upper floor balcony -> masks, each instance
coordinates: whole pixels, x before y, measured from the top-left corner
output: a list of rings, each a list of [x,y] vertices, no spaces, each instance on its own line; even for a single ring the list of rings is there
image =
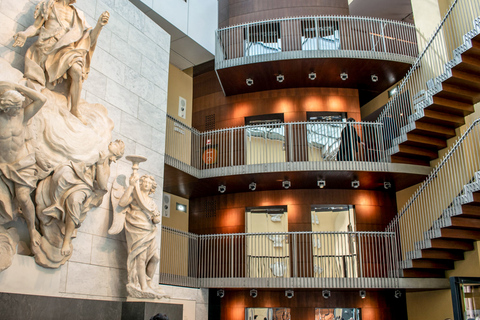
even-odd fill
[[[243,176],[250,181],[243,186],[248,190],[248,184],[255,180],[258,185],[270,189],[276,189],[286,177],[294,187],[315,188],[319,180],[324,180],[330,188],[351,188],[351,181],[355,179],[360,180],[363,188],[384,188],[384,181],[395,182],[400,189],[421,181],[430,172],[430,168],[405,164],[393,164],[386,152],[392,141],[384,129],[384,124],[377,123],[329,121],[316,121],[281,123],[264,123],[204,132],[200,132],[183,124],[169,115],[167,121],[165,162],[168,166],[178,169],[173,172],[166,170],[165,191],[190,196],[191,192],[169,189],[171,188],[187,188],[188,183],[179,183],[179,175],[185,173],[192,177],[212,181],[216,193],[219,182],[229,185],[228,192],[235,191],[233,182],[239,183],[238,177]],[[285,173],[294,173],[289,176]]]
[[[362,83],[372,82],[371,76],[375,74],[379,82],[376,86],[382,86],[377,90],[384,90],[402,78],[418,54],[415,26],[404,22],[373,18],[346,16],[312,16],[277,19],[255,22],[233,26],[217,30],[216,35],[215,69],[226,95],[277,88],[315,86],[326,87],[343,87],[362,88]],[[347,74],[349,82],[340,77],[341,72]],[[258,63],[262,63],[261,70],[258,70]]]

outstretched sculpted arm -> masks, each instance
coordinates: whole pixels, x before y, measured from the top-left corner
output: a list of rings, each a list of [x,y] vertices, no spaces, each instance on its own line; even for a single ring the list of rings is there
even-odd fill
[[[43,16],[41,15],[40,15],[36,17],[34,24],[29,27],[24,31],[19,32],[14,35],[13,37],[15,41],[14,42],[13,47],[23,47],[26,41],[26,39],[34,36],[37,35],[45,20]]]
[[[100,16],[95,27],[92,31],[90,36],[91,40],[91,46],[94,46],[96,43],[101,30],[108,22],[110,15],[108,11],[104,11]]]

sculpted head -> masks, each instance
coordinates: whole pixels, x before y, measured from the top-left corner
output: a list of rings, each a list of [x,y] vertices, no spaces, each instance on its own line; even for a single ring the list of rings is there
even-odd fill
[[[123,141],[119,140],[116,140],[109,143],[108,149],[111,155],[109,159],[110,161],[115,162],[119,159],[124,155],[125,147],[125,145]]]
[[[154,193],[157,187],[157,183],[155,181],[154,177],[149,175],[144,175],[140,178],[139,182],[140,188],[143,191],[148,191],[149,195],[150,194]]]
[[[0,96],[0,111],[8,114],[13,115],[18,113],[22,107],[25,100],[25,98],[22,94],[15,90],[9,90],[5,92]]]

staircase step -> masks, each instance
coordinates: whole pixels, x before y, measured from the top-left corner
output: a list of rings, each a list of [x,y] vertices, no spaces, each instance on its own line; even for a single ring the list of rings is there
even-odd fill
[[[463,217],[459,216],[455,216],[450,218],[451,222],[451,227],[458,228],[473,230],[480,230],[480,219],[475,218]]]
[[[432,110],[464,116],[468,115],[474,112],[474,108],[472,104],[460,102],[453,100],[448,99],[434,96],[433,99],[433,104],[425,108],[425,110]]]
[[[456,128],[465,124],[465,119],[463,115],[458,115],[432,110],[424,110],[424,116],[417,121],[421,122],[432,123],[444,126]]]
[[[456,100],[466,103],[474,104],[474,101],[477,101],[480,96],[480,92],[472,88],[464,87],[460,85],[456,85],[447,83],[448,82],[444,82],[440,85],[442,86],[442,90],[434,95],[437,96],[449,99]]]
[[[474,205],[470,203],[462,206],[462,212],[460,215],[460,216],[465,217],[475,217],[480,218],[480,209],[479,204]]]
[[[403,142],[402,144],[414,146],[419,147],[424,147],[432,149],[438,149],[436,150],[442,149],[447,147],[447,143],[446,143],[445,139],[428,136],[421,135],[412,133],[407,133],[407,141]]]
[[[411,260],[409,263],[411,268],[418,269],[434,269],[449,270],[454,268],[454,262],[449,260],[440,260],[420,259],[414,259],[416,260]]]
[[[480,231],[474,230],[469,230],[454,228],[442,228],[440,231],[440,236],[441,238],[452,239],[465,239],[476,240],[480,240]]]
[[[425,159],[412,158],[408,157],[400,156],[396,155],[392,155],[391,158],[392,163],[396,163],[409,164],[425,166],[430,166],[430,161]]]
[[[444,278],[445,276],[445,272],[444,270],[432,269],[428,270],[424,269],[404,269],[403,272],[403,277],[408,278]]]
[[[480,74],[480,60],[478,57],[470,55],[467,53],[463,53],[461,57],[461,62],[452,68],[452,72],[454,70],[464,72],[476,74]]]
[[[474,245],[472,240],[446,239],[431,239],[428,248],[436,249],[457,250],[470,251],[474,249]]]
[[[411,133],[424,135],[438,137],[446,138],[447,139],[455,136],[456,135],[455,130],[454,128],[448,127],[443,126],[431,123],[416,122],[415,125],[415,129],[412,130]]]
[[[425,249],[421,250],[421,257],[424,259],[429,259],[436,260],[434,259],[443,260],[452,260],[456,261],[463,260],[464,256],[463,251],[455,250],[450,250],[430,249]]]
[[[417,147],[409,145],[399,145],[399,152],[395,154],[399,156],[415,157],[419,157],[425,159],[432,160],[438,158],[438,154],[437,150],[427,149],[428,148]]]

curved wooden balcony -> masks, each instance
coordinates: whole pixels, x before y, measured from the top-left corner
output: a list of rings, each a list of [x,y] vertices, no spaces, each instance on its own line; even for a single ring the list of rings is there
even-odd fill
[[[371,77],[374,73],[379,79],[377,86],[386,86],[396,80],[400,80],[414,61],[418,54],[416,35],[414,25],[403,22],[374,18],[347,16],[312,16],[277,19],[255,22],[233,26],[217,30],[216,39],[215,69],[226,95],[277,88],[311,86],[336,87],[357,87],[367,80],[371,83]],[[349,81],[342,80],[339,75],[344,72],[349,75]],[[284,81],[277,81],[277,75],[284,75]],[[314,80],[309,74],[313,72],[318,75]],[[246,84],[246,79],[251,79],[253,84]]]
[[[260,187],[276,189],[271,184],[284,179],[287,172],[293,173],[290,178],[292,186],[305,188],[316,187],[317,179],[324,178],[330,188],[351,188],[350,183],[354,177],[361,180],[365,178],[362,188],[383,188],[383,181],[395,181],[398,177],[398,186],[403,187],[422,181],[429,172],[431,168],[404,164],[392,164],[385,151],[389,146],[391,139],[384,135],[383,124],[359,122],[300,122],[267,124],[229,128],[204,132],[200,132],[183,124],[172,117],[167,116],[165,164],[173,168],[165,173],[165,191],[188,196],[192,194],[188,192],[177,192],[168,188],[189,188],[185,185],[194,186],[192,179],[210,181],[218,187],[218,179],[239,182],[239,175],[250,181],[252,176]],[[180,182],[182,173],[191,177]],[[305,181],[310,181],[312,185],[305,185]]]

